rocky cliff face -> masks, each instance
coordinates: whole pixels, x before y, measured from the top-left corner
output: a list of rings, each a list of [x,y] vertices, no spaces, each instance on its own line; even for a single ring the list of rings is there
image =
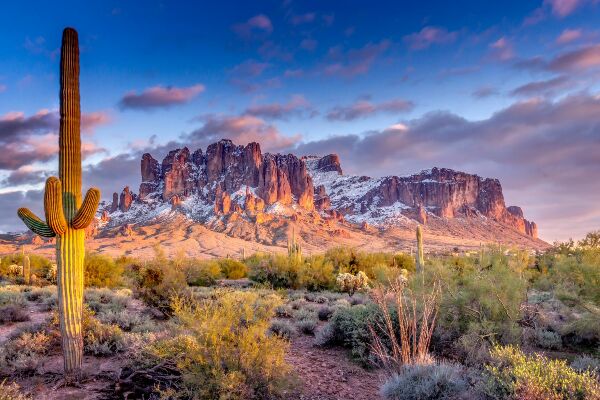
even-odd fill
[[[488,179],[466,173],[443,168],[435,168],[408,176],[392,176],[374,179],[364,176],[343,175],[339,157],[333,154],[322,157],[297,157],[293,155],[262,153],[258,143],[251,143],[245,146],[235,145],[229,140],[222,140],[209,146],[204,153],[200,148],[192,153],[187,148],[172,150],[160,163],[149,154],[144,154],[141,161],[142,180],[137,199],[126,187],[117,203],[116,192],[112,205],[107,208],[110,213],[128,211],[133,203],[147,204],[152,203],[171,204],[171,209],[193,214],[202,211],[205,216],[221,216],[233,214],[251,216],[254,222],[265,220],[264,213],[275,212],[274,205],[320,213],[325,216],[365,226],[378,226],[389,224],[396,218],[406,218],[425,225],[432,218],[450,219],[459,218],[488,218],[514,229],[524,235],[537,238],[537,225],[524,218],[522,209],[515,206],[506,207],[500,183],[497,179]]]

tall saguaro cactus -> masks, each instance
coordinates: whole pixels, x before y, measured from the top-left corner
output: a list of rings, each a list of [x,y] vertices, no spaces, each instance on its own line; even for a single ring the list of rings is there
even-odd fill
[[[100,190],[91,187],[82,202],[81,185],[81,158],[79,72],[79,52],[77,32],[71,28],[63,30],[60,67],[60,120],[59,143],[59,178],[49,177],[46,182],[44,199],[45,223],[26,208],[19,209],[18,215],[33,232],[44,237],[56,237],[57,280],[59,307],[59,316],[64,359],[65,377],[67,381],[77,380],[80,374],[83,355],[82,322],[83,296],[83,274],[85,229],[93,219],[100,200]]]
[[[421,225],[418,225],[416,231],[417,246],[416,263],[416,268],[418,272],[422,272],[424,269],[424,261],[423,240],[423,236],[422,229]]]

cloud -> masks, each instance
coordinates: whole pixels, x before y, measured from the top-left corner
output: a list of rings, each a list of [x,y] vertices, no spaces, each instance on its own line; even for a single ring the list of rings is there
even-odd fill
[[[314,117],[317,113],[309,102],[301,95],[294,95],[288,102],[283,104],[279,103],[275,103],[258,105],[254,105],[247,108],[244,114],[267,119],[274,119],[287,120],[291,117]]]
[[[367,73],[377,58],[383,54],[390,47],[391,42],[387,40],[383,40],[378,43],[369,43],[360,48],[345,50],[340,46],[330,48],[327,55],[325,64],[321,71],[326,75],[333,75],[347,77],[352,77]]]
[[[311,13],[307,13],[298,15],[292,15],[290,19],[290,22],[295,26],[314,22],[316,17],[316,13],[312,12],[309,12]]]
[[[554,15],[560,18],[564,18],[574,12],[584,1],[580,0],[545,0],[544,4],[549,6],[553,14]]]
[[[258,142],[266,151],[279,151],[290,148],[302,139],[300,135],[288,136],[284,135],[274,126],[267,123],[262,119],[252,115],[233,116],[210,114],[200,118],[205,123],[201,128],[197,129],[181,138],[183,142],[194,148],[204,147],[221,139],[230,139],[236,143],[245,144],[251,142]]]
[[[135,193],[141,181],[140,172],[140,162],[143,151],[139,150],[134,152],[112,156],[106,158],[95,164],[87,166],[83,169],[83,180],[86,186],[94,186],[100,188],[103,199],[112,199],[112,192],[120,192],[125,186],[129,186]]]
[[[38,162],[46,162],[57,156],[58,146],[58,133],[60,117],[58,111],[52,111],[43,109],[28,117],[22,112],[10,112],[0,117],[0,146],[3,150],[0,154],[0,169],[9,170],[15,170],[21,167]],[[100,111],[92,113],[83,113],[81,118],[82,122],[82,129],[90,133],[98,124],[108,123],[108,116]],[[82,146],[82,153],[84,157],[103,151],[91,143],[84,142]]]
[[[385,102],[379,103],[374,103],[364,100],[360,100],[348,106],[337,106],[333,108],[327,113],[326,118],[331,121],[350,121],[361,118],[365,118],[381,112],[392,113],[397,113],[408,112],[414,108],[414,104],[409,101],[401,99],[396,99]]]
[[[122,109],[150,110],[160,108],[165,108],[186,103],[204,91],[205,87],[201,84],[197,84],[192,86],[179,88],[170,86],[166,87],[160,86],[155,86],[147,89],[138,94],[133,91],[126,93],[120,101],[118,106]]]
[[[18,208],[23,207],[29,208],[39,216],[43,216],[43,191],[39,190],[31,190],[27,191],[17,191],[0,193],[0,232],[18,232],[28,230],[17,216],[17,212]]]
[[[59,49],[57,48],[50,50],[48,50],[45,45],[46,43],[45,37],[39,36],[32,40],[27,36],[24,45],[25,49],[31,53],[37,55],[43,55],[50,58],[52,61],[56,58],[59,53]]]
[[[0,84],[0,93],[4,92],[5,90],[6,92],[7,87],[6,85]]]
[[[600,44],[590,46],[565,53],[554,58],[547,64],[547,68],[554,71],[579,71],[593,68],[600,67]]]
[[[263,37],[270,34],[273,30],[273,26],[271,21],[265,14],[259,14],[250,18],[246,22],[234,25],[232,28],[235,33],[240,37],[247,40],[252,39],[258,37]]]
[[[305,50],[310,51],[314,51],[316,48],[318,44],[317,40],[316,40],[309,38],[305,38],[307,39],[303,39],[300,43],[300,47]]]
[[[401,128],[394,127],[358,134],[335,136],[317,141],[299,143],[294,151],[300,154],[326,154],[332,152],[340,153],[344,167],[349,172],[375,176],[410,173],[433,166],[443,166],[500,179],[504,187],[507,204],[523,205],[526,217],[538,221],[542,237],[549,240],[565,239],[566,232],[580,236],[598,226],[600,215],[596,199],[600,198],[600,185],[596,177],[600,174],[598,159],[600,151],[600,96],[578,94],[565,97],[557,101],[537,99],[517,102],[482,120],[469,120],[455,114],[441,111],[428,113],[419,118],[404,122]],[[573,230],[574,220],[579,225]]]
[[[547,80],[531,82],[520,86],[511,91],[510,94],[514,96],[528,96],[528,97],[541,95],[542,96],[549,96],[554,94],[556,90],[561,89],[565,87],[570,83],[569,79],[565,76],[560,76]]]
[[[243,62],[235,66],[230,70],[230,74],[242,78],[254,78],[260,76],[265,70],[271,66],[269,63],[259,62],[255,60],[250,59]]]
[[[454,42],[458,36],[458,32],[450,32],[446,29],[442,27],[426,26],[421,31],[404,36],[404,40],[412,50],[422,50],[427,48],[434,44],[444,44]]]
[[[580,29],[566,29],[561,32],[561,33],[556,40],[557,45],[558,44],[563,44],[568,43],[574,41],[578,39],[582,36],[582,30]]]
[[[498,89],[490,86],[483,86],[473,91],[471,94],[474,98],[481,99],[489,97],[498,95],[499,93]]]
[[[505,37],[501,37],[496,41],[490,44],[489,47],[491,50],[492,59],[493,58],[500,61],[506,61],[511,59],[515,57],[513,46],[511,42]]]
[[[34,168],[31,166],[26,165],[19,168],[10,172],[6,178],[1,181],[2,186],[12,186],[29,185],[33,185],[44,182],[47,178],[52,174],[47,171],[42,170]]]

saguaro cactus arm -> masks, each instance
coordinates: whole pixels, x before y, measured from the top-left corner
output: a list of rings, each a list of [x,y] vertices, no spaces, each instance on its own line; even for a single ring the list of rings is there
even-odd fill
[[[71,224],[74,229],[84,229],[90,224],[94,217],[100,201],[100,193],[99,189],[95,188],[90,188],[86,194],[84,199],[80,208],[73,219]]]
[[[57,235],[63,235],[67,228],[67,223],[63,212],[62,203],[62,186],[60,180],[55,177],[49,177],[46,182],[46,185],[44,199],[44,205],[47,224]]]
[[[43,221],[27,208],[20,208],[17,213],[19,217],[25,224],[28,228],[36,234],[43,237],[52,237],[56,236],[55,232]]]

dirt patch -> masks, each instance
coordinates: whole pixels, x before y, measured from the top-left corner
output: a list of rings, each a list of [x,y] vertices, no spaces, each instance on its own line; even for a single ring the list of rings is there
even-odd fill
[[[297,398],[303,400],[369,400],[380,399],[379,389],[384,379],[383,371],[377,370],[366,370],[354,362],[349,358],[347,350],[339,348],[330,348],[314,347],[314,336],[299,335],[293,339],[286,359],[292,367],[300,382],[300,393]]]

